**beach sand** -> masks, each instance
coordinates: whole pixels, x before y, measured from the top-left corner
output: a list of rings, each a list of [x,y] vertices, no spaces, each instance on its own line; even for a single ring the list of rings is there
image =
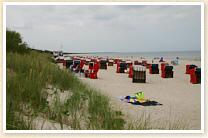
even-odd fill
[[[178,60],[178,65],[174,65],[173,68],[174,73],[173,78],[161,78],[161,69],[159,59],[154,60],[154,64],[159,64],[159,74],[149,74],[149,69],[146,70],[146,83],[132,83],[132,79],[128,78],[128,74],[120,73],[116,73],[116,69],[117,65],[115,64],[112,66],[108,66],[106,70],[100,69],[98,72],[98,79],[80,79],[84,82],[88,83],[92,87],[101,90],[101,92],[106,94],[112,98],[110,103],[115,110],[121,110],[124,114],[127,121],[131,121],[136,123],[142,113],[146,113],[147,117],[150,112],[150,117],[152,122],[156,121],[158,123],[158,119],[163,119],[160,121],[166,124],[168,123],[163,120],[171,120],[172,127],[174,122],[184,123],[179,119],[183,119],[187,124],[189,130],[201,130],[201,84],[194,84],[190,83],[190,75],[185,74],[186,70],[186,65],[191,64],[196,64],[200,69],[201,65],[201,61]],[[157,101],[163,105],[151,106],[133,105],[129,103],[126,103],[115,97],[118,96],[135,96],[134,93],[139,92],[144,91],[144,98],[153,101]],[[132,61],[135,60],[142,61],[142,59],[131,59]],[[152,59],[145,59],[149,62],[152,62]],[[170,63],[170,60],[164,60]],[[85,69],[88,67],[86,65]]]

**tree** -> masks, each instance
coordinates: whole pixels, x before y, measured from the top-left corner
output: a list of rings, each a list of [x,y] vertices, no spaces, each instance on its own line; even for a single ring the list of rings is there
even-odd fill
[[[28,49],[27,51],[28,46],[26,42],[22,42],[22,39],[21,34],[15,31],[12,31],[8,29],[6,31],[6,52],[14,52],[14,53],[16,52],[21,54],[25,54],[29,52]]]

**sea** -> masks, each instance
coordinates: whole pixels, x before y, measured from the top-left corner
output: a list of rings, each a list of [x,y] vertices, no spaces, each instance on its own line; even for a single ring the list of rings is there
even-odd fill
[[[177,57],[182,60],[200,60],[201,58],[201,51],[171,51],[173,52],[167,51],[169,52],[104,52],[88,53],[78,54],[76,55],[83,56],[88,56],[103,57],[124,58],[139,58],[150,59],[159,58],[163,57],[163,59],[173,59],[171,60],[177,59]]]

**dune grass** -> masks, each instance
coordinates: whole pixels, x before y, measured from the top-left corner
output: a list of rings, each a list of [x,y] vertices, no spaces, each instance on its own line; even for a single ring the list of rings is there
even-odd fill
[[[42,54],[32,51],[30,55],[22,55],[14,53],[7,53],[6,63],[7,69],[12,71],[9,73],[7,73],[6,82],[6,98],[7,111],[6,115],[7,119],[7,130],[14,129],[31,129],[32,125],[28,126],[18,122],[21,121],[21,117],[15,116],[15,112],[25,113],[24,108],[30,109],[30,116],[35,117],[41,114],[44,114],[44,118],[55,121],[60,123],[62,130],[64,123],[70,125],[72,129],[94,129],[98,130],[123,129],[124,120],[113,111],[109,105],[109,97],[102,94],[83,83],[72,74],[67,72],[63,70],[59,70],[56,66],[52,64],[51,59],[52,55],[48,54]],[[49,95],[46,91],[41,90],[47,87],[48,83],[58,89],[54,89],[54,93],[53,106],[48,106],[48,102],[47,99]],[[65,97],[65,102],[61,102],[60,100],[59,94],[64,91],[72,92],[72,95]],[[13,71],[16,75],[11,75]],[[24,126],[17,126],[21,124]]]

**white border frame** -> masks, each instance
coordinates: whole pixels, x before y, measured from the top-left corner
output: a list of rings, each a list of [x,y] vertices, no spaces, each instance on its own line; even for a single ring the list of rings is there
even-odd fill
[[[3,2],[3,81],[3,129],[3,133],[204,133],[204,2]],[[201,7],[201,73],[203,74],[201,78],[201,130],[6,130],[6,80],[6,29],[6,6],[9,5],[200,5]]]

